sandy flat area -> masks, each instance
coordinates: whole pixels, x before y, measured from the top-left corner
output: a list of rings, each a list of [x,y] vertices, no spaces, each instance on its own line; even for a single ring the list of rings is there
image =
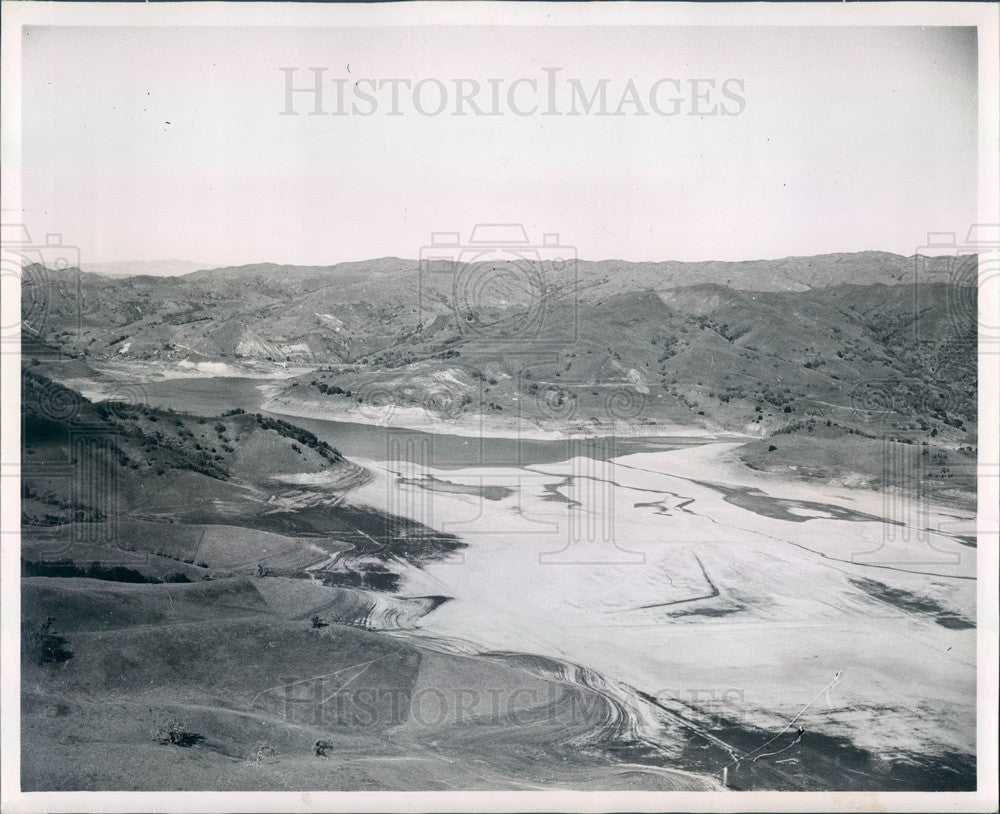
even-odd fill
[[[914,511],[908,524],[882,522],[889,498],[876,492],[827,488],[746,470],[732,457],[733,444],[710,444],[671,451],[633,454],[606,463],[585,458],[529,468],[437,471],[411,466],[402,479],[377,461],[363,462],[377,474],[354,497],[462,537],[469,545],[455,558],[407,573],[404,594],[436,593],[455,597],[424,620],[418,635],[468,643],[468,647],[536,653],[582,665],[673,705],[697,700],[746,723],[773,731],[794,718],[804,728],[848,738],[863,748],[891,756],[975,751],[975,549],[950,535],[970,532],[975,522],[944,508]],[[439,482],[506,487],[509,491],[439,490]]]

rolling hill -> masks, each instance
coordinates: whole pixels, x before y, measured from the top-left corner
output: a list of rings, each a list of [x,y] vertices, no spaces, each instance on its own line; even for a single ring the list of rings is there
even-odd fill
[[[366,790],[537,789],[540,766],[555,760],[543,783],[562,788],[589,788],[592,784],[659,789],[710,789],[713,782],[679,768],[662,768],[655,760],[623,765],[612,756],[615,749],[638,748],[616,724],[621,711],[613,698],[559,675],[555,665],[527,665],[499,654],[472,656],[441,652],[339,620],[317,623],[302,615],[312,608],[344,605],[344,592],[315,585],[311,602],[300,602],[300,613],[288,613],[280,579],[223,579],[189,585],[129,584],[82,578],[31,578],[23,580],[22,655],[22,787],[26,790]]]
[[[460,789],[598,788],[705,789],[732,756],[725,743],[753,752],[773,735],[729,719],[712,721],[694,704],[675,710],[572,664],[526,654],[454,652],[431,637],[387,635],[412,628],[450,597],[401,595],[402,576],[466,547],[459,538],[356,502],[349,492],[371,473],[293,422],[234,408],[221,415],[196,415],[113,400],[91,400],[57,380],[158,376],[181,370],[269,377],[269,413],[351,417],[384,407],[420,410],[440,424],[477,413],[562,432],[652,434],[670,426],[745,437],[736,454],[750,467],[863,487],[896,488],[886,457],[917,455],[922,489],[969,507],[974,499],[977,425],[975,289],[965,267],[871,252],[744,263],[583,263],[555,268],[501,264],[421,266],[398,258],[312,267],[260,264],[166,277],[138,275],[117,279],[71,270],[26,269],[23,305],[22,438],[23,784],[26,789]],[[739,788],[883,788],[891,781],[938,788],[940,766],[892,761],[818,732],[798,753],[802,770],[748,761],[738,777]],[[656,721],[657,743],[641,738],[636,715]],[[968,785],[965,762],[947,782]],[[464,495],[461,485],[440,481],[441,493]],[[869,594],[887,585],[865,581]]]
[[[76,270],[52,271],[36,265],[25,268],[23,301],[26,324],[38,334],[96,358],[177,359],[186,358],[307,362],[347,362],[390,349],[412,336],[453,321],[465,333],[477,328],[492,336],[505,325],[538,327],[551,309],[593,305],[617,295],[649,290],[658,292],[707,284],[743,291],[804,292],[844,285],[895,285],[908,283],[969,285],[970,255],[957,264],[949,258],[906,258],[876,251],[768,261],[685,263],[627,263],[623,261],[581,261],[573,263],[428,263],[392,258],[319,266],[291,266],[268,263],[196,271],[179,277],[132,276],[116,280]],[[528,312],[512,321],[500,318],[505,312]]]
[[[368,479],[371,474],[307,431],[283,421],[235,409],[226,415],[209,418],[111,401],[92,403],[78,393],[50,380],[29,364],[22,375],[22,555],[32,575],[78,575],[92,563],[131,569],[133,579],[151,581],[217,578],[240,574],[306,577],[332,584],[393,588],[400,569],[446,555],[461,545],[456,538],[345,500],[343,495]]]
[[[335,414],[388,405],[421,408],[444,419],[475,412],[548,428],[601,432],[679,425],[765,438],[778,434],[813,433],[819,425],[832,439],[857,436],[931,447],[948,480],[969,467],[963,458],[976,446],[976,257],[907,258],[878,251],[738,263],[629,263],[624,262],[425,264],[394,258],[320,266],[254,265],[204,270],[178,277],[139,276],[112,280],[94,275],[27,269],[24,290],[25,325],[34,337],[91,366],[195,370],[224,375],[278,375],[288,378],[272,406],[293,415]],[[755,466],[796,465],[756,454]]]

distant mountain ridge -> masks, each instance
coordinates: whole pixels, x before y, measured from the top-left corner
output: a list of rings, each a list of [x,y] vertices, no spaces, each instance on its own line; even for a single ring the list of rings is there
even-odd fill
[[[616,259],[594,260],[577,260],[562,270],[546,269],[546,260],[538,265],[561,280],[575,270],[583,286],[608,284],[612,275],[633,288],[656,288],[711,283],[747,290],[777,291],[784,290],[804,290],[847,283],[888,285],[913,282],[920,272],[931,276],[928,281],[964,283],[951,279],[955,257],[904,256],[883,251],[865,251],[742,261],[628,261]],[[244,279],[263,281],[277,277],[302,282],[323,280],[332,276],[352,278],[357,276],[380,277],[390,274],[406,276],[419,272],[421,261],[394,257],[383,257],[359,261],[349,261],[328,265],[299,265],[268,262],[200,269],[184,275],[186,279],[202,282]],[[435,261],[424,270],[444,271],[448,265],[447,261]]]
[[[177,259],[156,259],[152,260],[124,261],[87,262],[81,264],[82,270],[108,277],[125,277],[145,275],[154,276],[178,276],[190,273],[209,266],[209,264]]]
[[[22,289],[25,332],[89,363],[155,364],[220,375],[260,375],[291,364],[313,370],[293,382],[281,397],[312,412],[351,409],[378,399],[405,406],[522,416],[531,421],[575,422],[585,429],[620,419],[699,426],[766,436],[793,422],[831,418],[845,427],[870,432],[879,418],[871,399],[894,399],[895,432],[934,431],[958,444],[968,444],[975,427],[976,256],[910,259],[884,252],[736,263],[630,263],[606,261],[567,264],[437,261],[422,268],[418,261],[390,258],[325,266],[283,266],[270,263],[199,271],[179,277],[140,276],[121,279],[27,268]],[[873,382],[886,393],[873,396],[859,390]]]
[[[585,286],[613,276],[632,287],[672,287],[704,283],[714,283],[746,290],[803,290],[846,283],[891,285],[916,280],[918,266],[936,282],[963,282],[949,279],[956,258],[915,255],[905,256],[883,251],[863,251],[740,261],[629,261],[617,259],[590,260],[580,259],[571,264]],[[287,264],[268,262],[220,266],[175,259],[86,263],[81,265],[82,271],[112,278],[150,277],[179,277],[203,283],[221,282],[225,279],[265,281],[277,278],[302,282],[317,282],[333,276],[351,278],[384,276],[390,274],[407,276],[418,272],[421,261],[391,256],[326,264]],[[431,268],[441,269],[448,264],[437,262]]]

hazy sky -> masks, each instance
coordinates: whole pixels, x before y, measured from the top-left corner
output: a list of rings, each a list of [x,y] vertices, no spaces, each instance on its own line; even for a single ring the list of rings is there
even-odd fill
[[[35,236],[60,231],[86,261],[183,258],[217,265],[267,261],[318,264],[388,255],[415,257],[434,231],[468,232],[476,222],[521,222],[534,238],[555,231],[585,259],[744,259],[875,248],[911,254],[929,231],[964,231],[976,218],[976,34],[965,28],[453,28],[31,28],[24,34],[24,143],[22,174],[25,221]],[[680,115],[614,116],[518,116],[505,107],[502,116],[420,116],[404,87],[401,116],[387,116],[388,89],[376,93],[380,106],[375,116],[283,116],[286,66],[298,67],[296,84],[312,83],[309,66],[326,66],[326,100],[334,99],[333,79],[353,81],[366,78],[438,79],[453,87],[453,79],[502,80],[502,95],[519,76],[545,83],[544,68],[561,67],[560,79],[577,78],[588,90],[604,77],[612,110],[632,77],[642,99],[660,78],[743,79],[745,109],[737,116],[688,115],[690,98]],[[522,85],[519,105],[546,101]],[[303,114],[313,107],[301,94],[294,103]],[[726,101],[715,91],[709,104]]]

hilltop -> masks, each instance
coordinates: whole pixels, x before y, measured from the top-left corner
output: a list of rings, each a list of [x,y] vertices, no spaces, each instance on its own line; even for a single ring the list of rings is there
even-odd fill
[[[473,325],[461,325],[463,330],[496,322],[504,313],[525,312],[535,321],[554,309],[592,306],[616,295],[647,290],[662,293],[682,287],[710,284],[741,291],[806,292],[846,285],[902,285],[915,282],[969,285],[968,265],[945,258],[916,259],[876,252],[731,263],[629,263],[621,261],[455,263],[443,260],[421,266],[417,261],[392,258],[342,263],[331,266],[295,266],[266,263],[195,271],[179,277],[136,276],[113,279],[76,270],[52,271],[36,265],[25,268],[23,297],[26,322],[32,330],[70,349],[97,358],[230,360],[316,363],[352,361],[387,350],[410,337],[472,315]]]
[[[84,263],[85,271],[108,277],[130,277],[143,275],[158,276],[176,276],[190,273],[205,268],[205,264],[179,259],[161,259],[157,260],[129,261],[113,261]]]

